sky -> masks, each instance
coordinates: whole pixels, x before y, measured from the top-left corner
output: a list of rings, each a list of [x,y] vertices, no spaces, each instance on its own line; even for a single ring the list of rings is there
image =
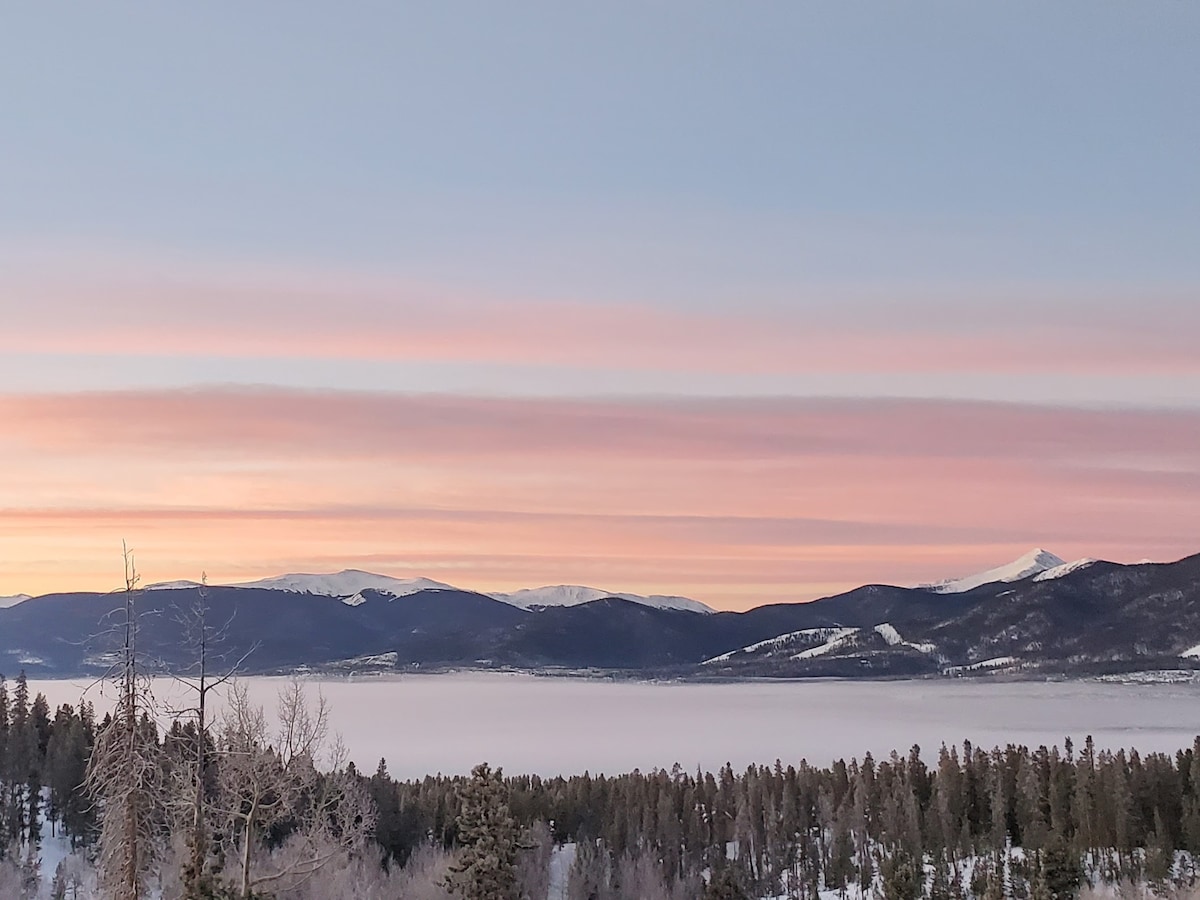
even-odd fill
[[[59,14],[33,4],[0,11],[0,594],[117,587],[127,540],[146,582],[208,575],[214,582],[350,567],[495,591],[562,582],[693,597],[724,609],[814,598],[868,582],[919,583],[993,567],[1040,545],[1064,557],[1173,560],[1200,549],[1200,6],[1181,2],[832,3],[364,3],[116,3]]]

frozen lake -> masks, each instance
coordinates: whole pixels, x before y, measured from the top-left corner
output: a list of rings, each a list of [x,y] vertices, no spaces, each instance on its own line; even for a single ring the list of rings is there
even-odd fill
[[[668,768],[677,762],[689,770],[772,762],[828,764],[834,758],[907,751],[916,742],[927,760],[935,759],[938,746],[968,739],[983,748],[1005,743],[1060,744],[1067,734],[1078,744],[1090,733],[1099,747],[1136,747],[1142,751],[1173,751],[1190,745],[1200,730],[1200,685],[951,681],[864,682],[850,681],[758,682],[729,684],[666,684],[465,673],[448,675],[308,679],[306,683],[313,695],[318,690],[330,701],[333,727],[341,733],[354,762],[369,773],[384,756],[394,777],[415,777],[430,773],[463,773],[485,760],[512,773],[562,774]],[[45,693],[51,704],[78,703],[83,682],[31,681],[31,690]],[[271,711],[284,678],[247,678],[254,700]],[[93,688],[88,695],[102,716],[113,695]],[[154,692],[164,700],[177,695],[175,685],[158,681]]]

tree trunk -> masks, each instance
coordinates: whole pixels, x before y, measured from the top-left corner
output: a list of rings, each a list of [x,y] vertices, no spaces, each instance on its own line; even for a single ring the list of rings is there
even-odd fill
[[[250,900],[250,871],[251,849],[254,833],[255,804],[247,816],[242,857],[241,876],[241,894],[244,900]]]

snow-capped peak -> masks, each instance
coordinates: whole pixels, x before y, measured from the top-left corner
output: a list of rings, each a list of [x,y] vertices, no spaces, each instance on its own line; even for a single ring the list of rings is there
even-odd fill
[[[25,601],[26,600],[31,599],[30,595],[22,594],[16,594],[18,595],[0,597],[0,608],[6,608],[14,606]]]
[[[402,579],[351,569],[331,574],[311,574],[303,573],[283,575],[254,581],[228,585],[234,587],[285,591],[340,598],[352,598],[367,590],[371,590],[400,597],[426,590],[456,590],[450,585],[425,578]]]
[[[145,586],[145,590],[151,591],[164,590],[173,590],[197,588],[205,586],[199,582],[188,580],[172,580],[174,581],[159,582]]]
[[[958,593],[965,592],[986,584],[1001,582],[1014,582],[1068,565],[1065,561],[1052,553],[1037,547],[1009,564],[961,578],[920,586],[941,593]]]
[[[553,606],[574,606],[605,598],[615,597],[655,608],[681,610],[709,614],[713,612],[711,608],[700,602],[685,597],[657,595],[646,596],[628,593],[615,592],[579,585],[555,585],[536,588],[524,589],[509,593],[488,593],[492,598],[523,609]]]

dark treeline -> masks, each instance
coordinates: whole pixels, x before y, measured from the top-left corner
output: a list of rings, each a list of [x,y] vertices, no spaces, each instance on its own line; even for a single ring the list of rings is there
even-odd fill
[[[77,709],[64,704],[51,716],[46,698],[39,694],[31,700],[25,675],[22,671],[10,692],[4,678],[0,675],[0,859],[40,839],[47,824],[53,834],[60,826],[75,844],[86,843],[94,836],[95,818],[93,806],[84,794],[82,787],[96,732],[93,707],[88,703]]]
[[[508,777],[484,769],[473,776],[394,781],[382,761],[373,776],[345,768],[343,772],[373,804],[374,849],[354,849],[356,885],[379,875],[379,897],[472,897],[472,854],[483,846],[492,869],[510,867],[511,884],[477,895],[547,900],[553,857],[567,868],[560,884],[569,900],[816,897],[821,890],[898,900],[968,898],[1059,898],[1075,895],[1090,882],[1136,884],[1167,889],[1196,883],[1192,859],[1200,853],[1200,744],[1171,755],[1095,749],[1089,739],[1081,747],[981,749],[965,743],[923,758],[920,750],[817,767],[803,762],[693,773],[679,769],[612,776]],[[46,836],[59,835],[87,859],[101,832],[103,807],[83,789],[93,747],[113,719],[97,720],[90,704],[50,710],[43,696],[31,697],[23,674],[11,685],[0,679],[0,861],[29,882],[29,861]],[[190,724],[176,721],[161,735],[148,717],[141,722],[157,749],[162,785],[169,785],[173,769],[185,766],[198,737]],[[208,792],[216,805],[238,757],[221,753],[229,738],[216,739]],[[296,822],[281,814],[262,834],[268,853],[284,846]],[[171,843],[172,820],[166,802],[161,817],[163,846]],[[235,817],[225,835],[231,855],[240,840]],[[440,872],[419,887],[410,874],[416,869]],[[309,897],[300,893],[257,889],[252,896]],[[251,896],[236,884],[221,896]],[[182,897],[162,881],[161,895]],[[242,816],[245,841],[244,806],[225,804]],[[574,851],[563,864],[562,846]]]
[[[1200,852],[1200,744],[1173,755],[1096,751],[1089,738],[1077,754],[1069,739],[1063,748],[943,748],[927,763],[916,746],[909,754],[815,767],[805,763],[691,774],[678,769],[616,776],[516,777],[507,780],[511,813],[522,827],[548,822],[554,842],[597,849],[575,863],[611,873],[615,861],[651,854],[669,881],[685,883],[699,873],[732,869],[726,880],[738,884],[747,896],[816,896],[817,890],[883,887],[896,896],[983,896],[990,888],[1009,896],[1074,895],[1084,874],[1107,882],[1194,880],[1190,866],[1176,865],[1176,851]],[[383,763],[369,782],[378,810],[377,841],[398,862],[431,837],[452,848],[462,778],[431,777],[406,783],[392,780]],[[913,861],[921,861],[933,870],[928,878]]]

